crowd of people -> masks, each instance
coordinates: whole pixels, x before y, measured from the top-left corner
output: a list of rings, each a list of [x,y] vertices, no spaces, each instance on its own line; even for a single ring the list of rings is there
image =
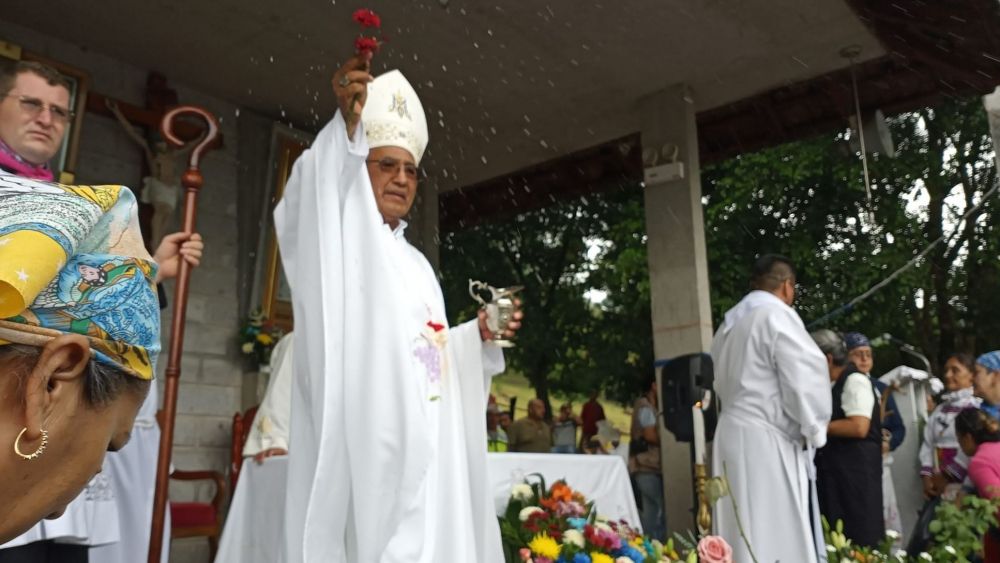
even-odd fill
[[[459,560],[498,561],[499,529],[485,483],[485,452],[608,454],[621,446],[594,392],[577,415],[569,402],[548,417],[544,400],[532,399],[519,420],[485,399],[492,376],[504,370],[504,359],[483,313],[465,323],[449,328],[440,286],[426,258],[403,238],[428,140],[424,109],[410,84],[397,70],[373,78],[370,52],[352,58],[333,75],[339,110],[295,167],[274,219],[282,256],[292,286],[297,330],[275,353],[275,374],[244,452],[258,460],[289,453],[287,505],[296,507],[283,523],[283,552],[289,561]],[[204,246],[196,233],[167,235],[151,256],[139,229],[136,198],[124,186],[68,186],[56,183],[46,164],[60,147],[70,115],[69,86],[56,71],[34,63],[20,63],[0,76],[0,355],[6,454],[0,486],[0,562],[86,561],[91,548],[106,544],[101,561],[145,560],[155,458],[155,386],[163,280],[176,276],[182,259],[197,266]],[[713,446],[713,474],[726,479],[733,502],[716,504],[715,527],[735,550],[734,559],[773,561],[816,562],[823,543],[819,516],[844,523],[844,534],[857,545],[872,546],[901,526],[892,488],[892,453],[907,435],[890,387],[874,379],[872,343],[860,332],[808,331],[794,309],[796,271],[790,259],[770,254],[757,260],[751,273],[752,291],[725,315],[711,346],[721,412]],[[953,354],[944,362],[944,385],[919,439],[924,496],[948,501],[963,493],[1000,498],[1000,350],[979,355]],[[657,382],[650,376],[633,406],[627,457],[645,533],[666,539]],[[76,519],[95,519],[95,526],[62,535],[54,519],[64,512]],[[986,536],[986,561],[1000,561],[1000,531]],[[103,502],[115,516],[99,519],[108,531],[98,535],[94,504]],[[498,331],[512,338],[524,319],[519,307],[509,324]]]
[[[488,442],[488,452],[563,453],[608,454],[620,445],[620,434],[607,422],[603,407],[598,400],[599,393],[594,391],[583,406],[579,415],[575,413],[571,402],[562,403],[558,415],[548,418],[546,403],[538,398],[529,400],[524,417],[516,419],[512,415],[513,409],[502,412],[492,394],[488,402],[486,414]]]
[[[714,447],[713,474],[726,477],[734,502],[717,504],[716,528],[734,547],[736,560],[750,559],[749,545],[760,560],[823,561],[821,517],[831,523],[842,522],[844,535],[856,545],[874,547],[884,542],[889,529],[901,538],[902,528],[892,476],[892,453],[906,438],[906,429],[893,396],[897,389],[873,378],[873,345],[863,333],[822,329],[809,333],[794,309],[796,274],[793,262],[776,254],[758,258],[751,275],[753,290],[728,313],[716,335],[712,351],[721,411]],[[1000,497],[1000,457],[994,445],[1000,438],[996,401],[1000,399],[995,380],[1000,373],[1000,350],[978,356],[956,353],[945,359],[943,385],[933,380],[923,382],[927,389],[941,391],[934,398],[920,440],[919,456],[924,495],[928,503],[953,502],[960,494],[977,494],[990,498]],[[985,538],[985,561],[1000,561],[997,530],[991,530]],[[912,552],[922,548],[918,540],[926,535],[920,529],[912,531],[918,542],[907,547]]]

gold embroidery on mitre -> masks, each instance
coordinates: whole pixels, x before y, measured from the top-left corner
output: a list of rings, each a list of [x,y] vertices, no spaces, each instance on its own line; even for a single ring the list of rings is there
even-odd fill
[[[412,121],[412,118],[408,111],[406,98],[404,96],[402,92],[398,91],[393,94],[392,103],[388,111],[397,113],[400,118],[406,117]]]
[[[399,146],[410,151],[413,156],[421,155],[420,146],[412,129],[401,124],[388,122],[370,122],[365,124],[365,131],[368,141],[371,146],[384,146],[388,145]]]

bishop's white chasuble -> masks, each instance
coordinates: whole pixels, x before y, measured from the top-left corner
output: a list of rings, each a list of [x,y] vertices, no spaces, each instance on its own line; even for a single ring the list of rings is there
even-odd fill
[[[361,125],[351,141],[339,112],[296,163],[283,198],[274,215],[284,268],[292,288],[296,329],[284,555],[286,563],[361,563],[502,562],[499,529],[487,485],[485,407],[489,378],[504,368],[500,349],[481,342],[476,321],[448,329],[440,286],[426,258],[383,222],[377,209],[365,163],[369,151]]]

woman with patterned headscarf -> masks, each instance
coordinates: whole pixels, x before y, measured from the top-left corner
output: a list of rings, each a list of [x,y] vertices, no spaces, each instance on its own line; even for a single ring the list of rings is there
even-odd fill
[[[134,418],[150,388],[159,347],[159,309],[155,286],[156,266],[142,244],[133,194],[123,187],[62,186],[0,175],[0,402],[0,444],[6,443],[0,461],[0,542],[8,541],[44,518],[57,516],[101,468],[105,452],[118,450],[128,442]]]

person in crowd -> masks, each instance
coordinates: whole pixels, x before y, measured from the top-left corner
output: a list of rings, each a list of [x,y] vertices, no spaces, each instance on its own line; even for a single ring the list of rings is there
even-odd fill
[[[552,453],[576,453],[577,435],[577,429],[581,424],[581,418],[573,413],[571,403],[564,403],[560,408],[559,415],[553,420],[553,444]]]
[[[509,434],[510,428],[513,423],[511,412],[507,411],[501,411],[498,416],[498,425],[500,429]]]
[[[948,496],[957,492],[966,476],[968,460],[959,448],[954,428],[954,417],[965,408],[978,408],[981,401],[973,392],[973,373],[975,369],[975,359],[970,355],[959,352],[948,357],[945,364],[945,391],[940,402],[930,415],[924,430],[924,434],[919,453],[919,458],[921,465],[920,473],[923,480],[924,494],[928,499],[942,495],[948,490]]]
[[[713,476],[726,476],[734,503],[721,502],[716,505],[715,529],[734,549],[733,561],[751,561],[748,542],[759,561],[815,563],[822,545],[822,530],[817,530],[818,518],[812,518],[808,495],[813,449],[825,446],[832,408],[827,358],[815,344],[793,306],[797,278],[792,261],[779,255],[765,255],[756,260],[751,271],[751,292],[726,313],[712,344],[716,392],[722,409],[713,443]],[[742,511],[738,516],[732,508],[733,503]]]
[[[980,409],[966,408],[955,416],[955,432],[962,451],[969,459],[968,470],[968,477],[976,489],[978,496],[990,499],[1000,498],[1000,421]],[[994,526],[989,530],[984,538],[984,563],[1000,563],[1000,531]]]
[[[581,435],[580,439],[581,449],[585,449],[584,445],[588,443],[591,437],[597,434],[598,430],[597,423],[606,419],[605,413],[602,405],[598,400],[600,394],[600,390],[595,390],[590,393],[589,399],[582,407],[580,416],[581,422]]]
[[[487,405],[486,415],[487,425],[487,450],[490,452],[504,452],[508,451],[508,439],[507,434],[504,429],[499,426],[499,421],[501,413],[496,403],[492,402]]]
[[[0,548],[0,563],[7,557],[18,557],[21,552],[12,548],[43,541],[63,540],[74,544],[60,547],[60,554],[53,559],[63,561],[69,556],[81,561],[87,557],[88,546],[95,546],[94,558],[105,563],[130,562],[146,555],[149,533],[148,515],[152,509],[155,469],[159,443],[159,430],[155,417],[158,406],[158,392],[154,385],[137,416],[129,447],[106,458],[104,470],[90,485],[86,494],[69,505],[64,518],[42,523]],[[12,175],[33,180],[54,181],[54,172],[48,164],[61,148],[72,113],[69,105],[71,84],[57,71],[41,63],[22,61],[0,68],[0,175]],[[159,266],[155,277],[162,307],[166,303],[160,282],[177,276],[182,258],[194,267],[200,263],[204,245],[199,234],[175,233],[164,237],[153,258]],[[44,547],[24,548],[35,553],[44,553]],[[165,542],[163,560],[169,552],[169,542]],[[127,493],[129,488],[140,491]]]
[[[508,449],[512,452],[549,453],[552,448],[552,428],[545,419],[546,408],[545,404],[541,399],[535,398],[528,402],[527,415],[513,423],[510,427],[508,433]]]
[[[848,332],[844,337],[849,361],[861,372],[869,376],[878,391],[882,429],[882,472],[883,518],[886,529],[895,531],[902,537],[903,527],[897,503],[891,468],[894,460],[891,454],[905,440],[906,428],[893,394],[893,389],[873,377],[874,356],[870,341],[864,334],[857,332]]]
[[[1000,420],[1000,351],[993,351],[979,356],[976,361],[973,387],[976,396],[982,399],[980,408],[994,418]]]
[[[0,174],[0,367],[4,424],[0,426],[0,440],[8,445],[0,461],[0,542],[7,542],[45,518],[58,516],[100,470],[106,453],[121,450],[128,443],[136,414],[150,389],[159,350],[159,307],[155,287],[156,265],[143,246],[133,193],[121,186],[64,186]],[[57,545],[41,543],[24,547],[23,560],[11,555],[9,561],[38,560],[77,561],[78,551],[66,553]]]
[[[660,418],[658,408],[658,395],[655,374],[651,374],[643,379],[640,389],[642,393],[634,402],[631,423],[629,449],[629,470],[639,496],[640,520],[644,533],[650,537],[664,541],[666,534],[666,514],[664,506],[664,493],[661,466],[660,442],[657,422]]]
[[[880,420],[880,406],[876,389],[870,377],[849,361],[846,346],[841,336],[827,328],[811,333],[819,349],[826,355],[832,390],[833,413],[827,431],[828,442],[816,454],[817,482],[820,510],[830,523],[843,522],[844,535],[858,546],[872,547],[877,545],[886,537],[883,517],[882,464],[882,448],[883,438]]]
[[[395,70],[373,77],[370,51],[351,56],[333,75],[332,85],[339,109],[295,163],[282,198],[274,212],[275,230],[292,295],[296,332],[286,504],[297,509],[285,513],[283,540],[284,561],[502,561],[499,527],[487,483],[485,409],[491,378],[504,370],[503,355],[481,309],[477,318],[450,328],[439,280],[425,256],[405,240],[406,218],[415,200],[421,177],[419,166],[428,144],[427,120],[420,98],[401,72]],[[523,315],[518,309],[501,334],[514,337]]]

